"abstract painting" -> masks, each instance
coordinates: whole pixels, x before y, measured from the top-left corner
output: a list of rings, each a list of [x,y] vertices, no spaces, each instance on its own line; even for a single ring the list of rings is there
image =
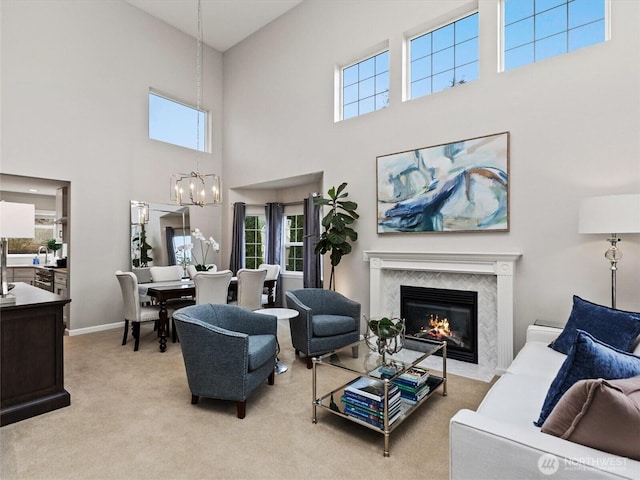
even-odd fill
[[[377,233],[406,232],[504,232],[509,230],[509,132],[501,133],[391,154],[377,157]]]

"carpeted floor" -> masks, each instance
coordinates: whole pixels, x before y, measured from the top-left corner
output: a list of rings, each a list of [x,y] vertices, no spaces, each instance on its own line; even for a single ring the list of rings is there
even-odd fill
[[[265,383],[248,398],[246,419],[238,420],[234,403],[202,398],[197,406],[192,406],[179,344],[169,344],[165,354],[159,353],[157,339],[149,324],[143,325],[140,350],[133,353],[133,341],[121,347],[121,329],[65,338],[65,387],[71,395],[71,406],[0,428],[0,477],[5,480],[18,479],[302,479],[383,478],[406,479],[448,479],[448,420],[460,408],[475,408],[490,387],[487,383],[450,375],[447,398],[437,393],[391,434],[390,458],[382,457],[383,435],[321,410],[315,425],[311,421],[311,373],[303,360],[294,356],[286,319],[279,322],[280,361],[289,366],[289,371],[276,377],[274,387]],[[342,381],[336,369],[318,369],[319,383]]]

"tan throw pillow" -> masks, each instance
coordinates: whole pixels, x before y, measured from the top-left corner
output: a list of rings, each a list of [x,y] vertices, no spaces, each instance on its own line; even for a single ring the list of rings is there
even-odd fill
[[[630,378],[617,380],[589,379],[578,381],[563,395],[542,426],[541,431],[580,444],[618,455],[640,460],[640,375]]]

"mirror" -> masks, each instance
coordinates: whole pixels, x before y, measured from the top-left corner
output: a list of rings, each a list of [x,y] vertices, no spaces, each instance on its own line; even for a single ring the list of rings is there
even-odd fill
[[[190,234],[190,228],[189,207],[170,204],[153,203],[133,200],[130,203],[130,216],[131,234],[130,238],[131,250],[131,263],[132,271],[153,266],[163,266],[181,264],[180,253],[176,247],[191,243]]]

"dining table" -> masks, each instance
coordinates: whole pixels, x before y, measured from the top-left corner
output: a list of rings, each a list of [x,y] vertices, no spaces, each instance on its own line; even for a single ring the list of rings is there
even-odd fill
[[[147,295],[153,298],[160,307],[159,316],[160,321],[159,330],[159,346],[160,352],[165,352],[166,350],[169,323],[167,305],[169,300],[178,299],[195,299],[195,285],[192,279],[183,279],[181,280],[146,283],[138,283],[138,290],[140,295]],[[268,306],[275,307],[275,290],[276,280],[264,280],[264,286],[268,291]],[[231,280],[229,287],[229,294],[234,295],[237,291],[238,282],[235,275]]]

